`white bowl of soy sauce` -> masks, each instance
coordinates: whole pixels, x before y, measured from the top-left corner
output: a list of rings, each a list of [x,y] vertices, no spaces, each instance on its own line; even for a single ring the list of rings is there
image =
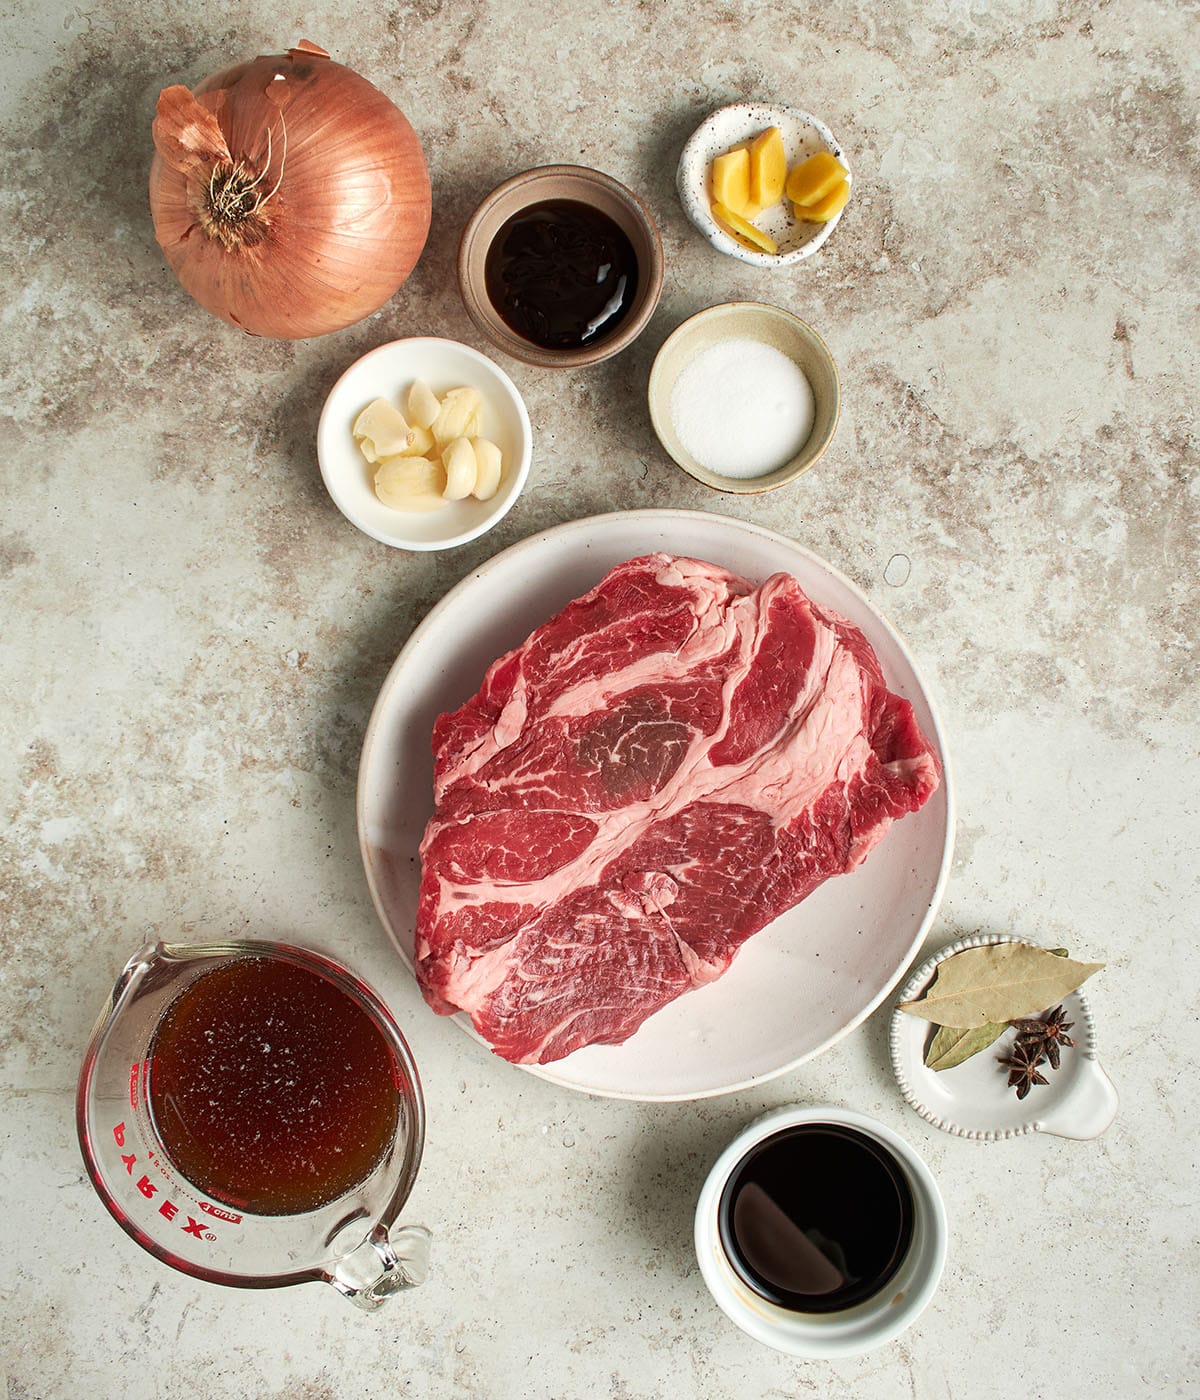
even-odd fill
[[[803,1357],[832,1358],[862,1353],[892,1340],[914,1321],[935,1293],[947,1254],[947,1223],[939,1190],[925,1163],[910,1145],[886,1126],[850,1110],[826,1106],[780,1108],[755,1120],[725,1149],[711,1170],[700,1195],[695,1222],[695,1244],[702,1277],[719,1306],[745,1333],[782,1352]]]

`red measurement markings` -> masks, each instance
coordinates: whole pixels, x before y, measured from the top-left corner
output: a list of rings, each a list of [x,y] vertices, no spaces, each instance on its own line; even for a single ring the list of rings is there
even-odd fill
[[[184,1209],[183,1216],[187,1223],[179,1226],[183,1232],[197,1239],[213,1242],[216,1237],[206,1223],[197,1220]],[[162,1191],[160,1186],[150,1181],[144,1172],[135,1183],[137,1190],[147,1200],[151,1200]],[[168,1197],[164,1195],[157,1207],[159,1214],[169,1221],[175,1221],[180,1214],[180,1207]],[[121,1159],[128,1175],[133,1176],[138,1157],[135,1153],[121,1153]],[[126,1146],[126,1124],[122,1122],[113,1129],[114,1140],[119,1148]]]

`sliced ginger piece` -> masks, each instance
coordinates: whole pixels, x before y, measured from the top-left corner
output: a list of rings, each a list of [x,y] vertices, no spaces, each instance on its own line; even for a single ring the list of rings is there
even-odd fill
[[[498,445],[488,439],[477,436],[470,441],[475,455],[477,474],[476,481],[472,494],[480,501],[490,500],[498,491],[501,481],[503,469],[502,453]]]
[[[760,211],[779,203],[783,197],[787,174],[787,162],[782,133],[779,127],[772,126],[755,138],[749,146],[749,201]]]
[[[478,473],[475,451],[470,441],[463,435],[446,444],[442,454],[442,460],[447,480],[442,494],[449,500],[461,500],[472,494],[476,486]]]
[[[409,388],[406,403],[407,416],[411,424],[425,430],[430,430],[438,415],[441,405],[437,397],[425,381],[415,380]]]
[[[383,460],[377,465],[374,475],[374,486],[377,497],[385,505],[393,509],[410,512],[426,512],[441,509],[449,504],[445,496],[446,472],[440,462],[421,457],[392,456]]]
[[[744,218],[751,220],[763,212],[763,206],[753,201],[750,195],[750,155],[748,146],[739,146],[715,158],[710,169],[712,199]]]
[[[750,163],[748,150],[744,147],[738,147],[714,158],[711,167],[712,199],[743,217],[751,217],[747,212],[750,200],[749,189],[749,177]]]
[[[749,221],[718,202],[714,201],[712,211],[716,220],[741,243],[755,251],[765,252],[774,255],[778,250],[777,244],[772,238]]]
[[[360,446],[368,461],[376,461],[399,452],[406,444],[409,426],[403,415],[393,404],[382,398],[377,398],[367,405],[356,418],[351,434],[360,441]]]
[[[456,438],[467,436],[473,415],[478,415],[482,405],[482,397],[476,388],[469,386],[449,390],[442,398],[438,414],[431,427],[434,438],[439,447],[443,448]]]
[[[826,198],[846,177],[846,170],[830,152],[821,150],[794,166],[787,177],[785,193],[793,203],[808,206],[816,205]]]
[[[808,222],[825,223],[833,219],[846,205],[850,192],[849,182],[843,179],[822,199],[816,203],[806,205],[794,203],[793,209],[797,219]]]

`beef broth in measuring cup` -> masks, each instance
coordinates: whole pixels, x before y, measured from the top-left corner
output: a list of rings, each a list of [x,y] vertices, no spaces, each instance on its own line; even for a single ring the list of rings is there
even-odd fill
[[[240,957],[214,968],[190,983],[168,1008],[151,1040],[148,1085],[149,1112],[169,1160],[192,1184],[222,1203],[263,1215],[300,1213],[316,1209],[358,1185],[378,1165],[394,1136],[398,1119],[397,1070],[384,1038],[359,1004],[321,973],[299,964],[272,958]]]
[[[186,948],[156,943],[132,958],[118,981],[84,1059],[77,1097],[77,1122],[85,1163],[106,1208],[138,1243],[174,1268],[214,1282],[255,1288],[322,1279],[366,1309],[376,1308],[393,1292],[421,1281],[427,1269],[428,1232],[420,1227],[393,1228],[415,1180],[423,1145],[424,1110],[417,1070],[402,1034],[379,998],[347,969],[315,953],[281,944],[258,942]]]

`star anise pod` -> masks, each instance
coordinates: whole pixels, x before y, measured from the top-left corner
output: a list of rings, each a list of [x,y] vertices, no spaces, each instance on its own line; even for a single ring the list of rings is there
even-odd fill
[[[1060,1046],[1075,1047],[1075,1042],[1066,1034],[1075,1024],[1064,1020],[1065,1011],[1061,1004],[1038,1018],[1018,1020],[1011,1023],[1018,1031],[1017,1043],[1036,1047],[1045,1054],[1052,1068],[1058,1069],[1060,1064]]]
[[[1044,1057],[1042,1049],[1038,1046],[1018,1040],[1014,1045],[1009,1056],[1002,1058],[1001,1063],[1009,1067],[1008,1086],[1015,1086],[1017,1099],[1024,1099],[1034,1084],[1046,1085],[1049,1081],[1037,1070]]]

